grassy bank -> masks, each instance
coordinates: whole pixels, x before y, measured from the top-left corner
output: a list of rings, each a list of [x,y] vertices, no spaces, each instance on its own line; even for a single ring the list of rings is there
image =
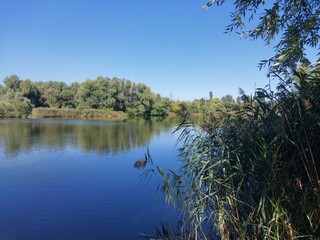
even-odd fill
[[[86,109],[82,110],[72,109],[47,108],[34,108],[31,113],[30,118],[36,119],[43,118],[55,118],[88,119],[102,119],[118,121],[122,121],[126,119],[126,114],[122,112],[118,111],[106,111],[94,109]]]

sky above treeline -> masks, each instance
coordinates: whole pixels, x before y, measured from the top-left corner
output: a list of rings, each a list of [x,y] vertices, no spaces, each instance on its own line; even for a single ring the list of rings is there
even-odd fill
[[[272,47],[266,46],[261,40],[253,41],[242,39],[235,33],[224,33],[226,27],[230,22],[230,14],[234,7],[230,2],[221,7],[212,7],[205,11],[202,7],[206,0],[194,0],[190,1],[174,0],[149,1],[145,0],[26,0],[0,0],[0,79],[15,73],[22,79],[30,79],[34,81],[63,81],[69,84],[75,81],[82,82],[89,78],[94,79],[98,76],[123,78],[148,85],[153,92],[178,100],[192,100],[196,98],[209,98],[209,91],[213,92],[214,97],[221,97],[227,94],[237,97],[239,86],[248,93],[253,93],[255,87],[264,87],[269,81],[266,76],[266,70],[259,71],[258,64],[260,60],[271,58],[273,51]]]

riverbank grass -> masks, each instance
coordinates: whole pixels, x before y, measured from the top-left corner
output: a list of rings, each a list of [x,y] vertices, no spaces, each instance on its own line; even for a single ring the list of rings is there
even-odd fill
[[[93,109],[86,109],[80,110],[76,109],[72,109],[46,108],[34,108],[31,113],[30,118],[34,119],[47,118],[56,118],[77,119],[101,119],[117,121],[122,121],[126,119],[127,118],[126,114],[120,111],[108,111]]]

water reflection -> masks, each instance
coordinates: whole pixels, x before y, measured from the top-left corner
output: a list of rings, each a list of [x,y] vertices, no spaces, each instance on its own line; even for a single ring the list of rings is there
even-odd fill
[[[172,131],[170,121],[154,121],[141,119],[139,120],[124,122],[87,121],[75,120],[4,120],[0,121],[0,143],[6,154],[14,155],[18,155],[21,150],[27,151],[33,148],[47,148],[62,149],[71,144],[73,148],[80,148],[85,152],[94,151],[100,153],[110,153],[114,154],[123,151],[127,151],[139,146],[146,146],[151,139],[162,132],[168,132]]]
[[[142,160],[148,147],[155,162],[167,168],[174,169],[176,153],[174,149],[175,138],[171,134],[172,129],[169,121],[162,122],[143,120],[120,123],[97,121],[57,120],[13,120],[7,121],[1,120],[0,128],[0,239],[31,240],[47,239],[82,240],[94,239],[99,240],[110,239],[114,240],[131,239],[137,239],[138,233],[147,232],[161,221],[175,223],[177,219],[177,214],[175,210],[165,206],[165,198],[161,195],[156,196],[156,179],[148,180],[148,184],[142,184],[141,171],[135,171],[132,166],[138,160],[137,167],[141,167],[145,164]]]

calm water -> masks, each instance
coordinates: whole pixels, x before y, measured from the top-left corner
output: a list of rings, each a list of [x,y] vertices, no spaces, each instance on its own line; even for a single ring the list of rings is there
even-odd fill
[[[142,120],[133,122],[118,123],[98,121],[64,120],[1,120],[0,128],[0,240],[71,239],[75,240],[108,239],[137,239],[140,233],[153,231],[156,225],[163,221],[174,223],[178,214],[171,208],[165,206],[163,196],[157,196],[155,180],[148,183],[141,182],[140,174],[144,171],[133,168],[134,161],[144,157],[148,145],[154,161],[161,166],[175,169],[177,166],[175,146],[176,137],[171,135],[172,127],[169,122],[151,121]]]

